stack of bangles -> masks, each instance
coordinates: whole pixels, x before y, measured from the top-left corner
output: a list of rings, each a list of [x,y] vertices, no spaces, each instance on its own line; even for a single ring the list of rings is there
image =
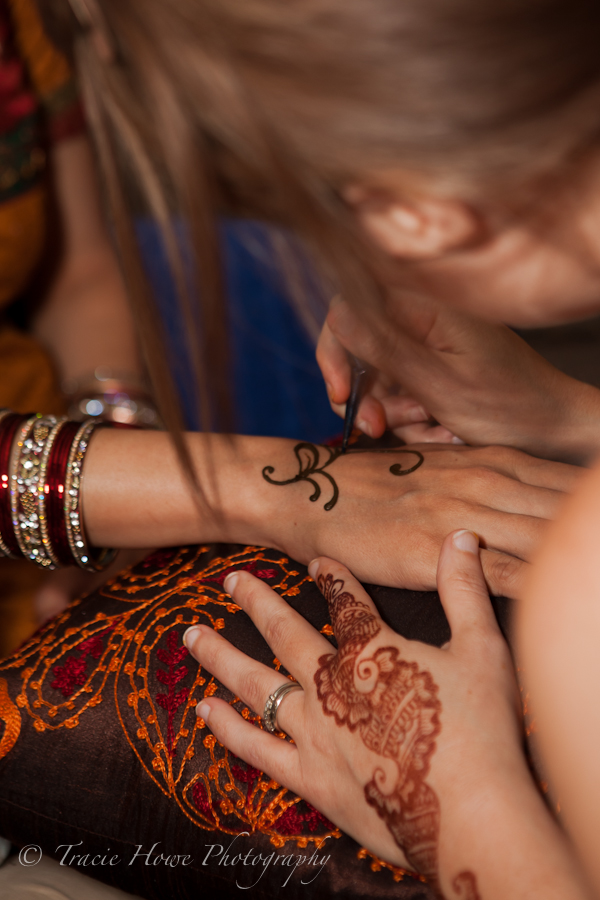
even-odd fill
[[[26,558],[47,569],[75,565],[90,571],[100,571],[108,566],[116,554],[115,550],[90,548],[84,532],[81,503],[82,472],[89,441],[94,430],[102,424],[95,421],[75,422],[49,415],[34,414],[22,415],[0,409],[0,554],[12,558]]]

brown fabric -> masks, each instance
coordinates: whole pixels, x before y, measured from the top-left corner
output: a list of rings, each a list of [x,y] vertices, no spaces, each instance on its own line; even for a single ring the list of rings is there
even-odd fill
[[[209,623],[230,641],[266,664],[280,665],[247,616],[222,591],[225,572],[243,566],[272,586],[324,634],[330,635],[326,605],[304,567],[271,550],[223,546],[160,551],[87,598],[77,601],[0,666],[0,769],[0,832],[19,845],[38,843],[45,853],[60,859],[60,844],[78,844],[77,853],[118,855],[119,864],[79,870],[147,899],[239,896],[239,886],[254,884],[253,896],[268,898],[284,893],[291,897],[398,898],[432,900],[427,885],[373,858],[307,804],[227,752],[196,719],[193,708],[202,697],[216,693],[228,699],[246,718],[259,720],[189,657],[180,640],[187,626],[197,622]],[[450,635],[437,594],[367,587],[385,619],[403,635],[441,645]],[[216,858],[204,863],[211,844],[227,848],[235,840],[229,855],[252,853],[330,857],[312,884],[305,884],[318,870],[305,863],[284,883],[292,869],[271,864],[259,880],[256,865],[224,865]],[[142,857],[129,864],[138,846],[167,856],[186,854],[194,861],[187,866],[147,865]],[[506,620],[506,602],[499,601],[496,608]]]

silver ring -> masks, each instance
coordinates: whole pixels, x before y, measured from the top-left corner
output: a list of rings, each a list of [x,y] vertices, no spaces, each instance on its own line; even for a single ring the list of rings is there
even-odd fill
[[[269,696],[266,701],[264,709],[263,718],[264,723],[267,730],[272,733],[280,731],[277,722],[277,713],[283,699],[290,692],[296,690],[303,690],[302,686],[296,681],[289,680],[281,685],[273,692]]]

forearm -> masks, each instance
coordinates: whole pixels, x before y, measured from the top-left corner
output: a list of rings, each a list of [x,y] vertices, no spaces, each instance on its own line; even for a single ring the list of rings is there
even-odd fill
[[[53,284],[47,296],[43,307],[34,322],[34,332],[49,351],[58,368],[62,383],[89,377],[99,365],[118,373],[141,375],[141,366],[133,322],[120,273],[111,252],[107,249],[98,248],[92,257],[82,261],[81,266],[59,276]]]
[[[40,309],[33,323],[34,332],[50,351],[64,381],[88,376],[100,365],[124,373],[137,374],[141,372],[136,339],[136,331],[120,269],[104,219],[92,151],[86,138],[82,136],[56,144],[51,151],[51,169],[56,215],[53,225],[57,232],[60,251]]]
[[[484,779],[470,788],[470,797],[462,796],[442,807],[442,821],[440,855],[440,880],[444,896],[449,899],[459,897],[471,900],[565,900],[590,900],[591,895],[582,877],[581,869],[568,842],[546,807],[534,785],[523,761],[514,767],[504,780],[494,784],[492,779]],[[476,883],[477,893],[469,893],[466,887]],[[444,831],[444,818],[453,825]],[[463,894],[456,888],[460,884]]]
[[[267,486],[261,476],[262,467],[281,454],[289,455],[293,442],[281,439],[199,434],[189,434],[186,439],[201,491],[197,495],[182,468],[170,436],[166,433],[111,430],[97,432],[90,445],[85,463],[82,497],[86,530],[92,545],[126,547],[169,546],[210,541],[229,541],[277,545],[277,512],[271,503],[279,494],[264,490]]]

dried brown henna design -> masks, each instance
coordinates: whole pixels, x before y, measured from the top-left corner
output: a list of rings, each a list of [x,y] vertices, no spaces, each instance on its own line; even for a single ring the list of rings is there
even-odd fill
[[[327,601],[339,649],[337,653],[321,656],[314,679],[325,714],[334,717],[338,726],[346,726],[352,731],[359,730],[366,746],[389,762],[376,769],[371,780],[365,787],[365,798],[378,812],[411,865],[428,878],[434,889],[439,891],[437,857],[440,810],[438,797],[425,781],[440,729],[439,717],[442,707],[437,695],[438,688],[429,672],[420,669],[416,663],[403,661],[396,647],[379,647],[367,658],[360,656],[368,644],[381,630],[379,621],[368,606],[343,589],[344,582],[329,575],[319,578],[318,584]]]
[[[300,442],[294,446],[294,453],[298,462],[299,470],[297,474],[288,479],[276,480],[271,477],[275,470],[274,466],[265,466],[262,471],[263,477],[268,483],[279,486],[284,486],[304,481],[310,483],[314,489],[309,499],[314,503],[321,497],[322,489],[316,478],[320,476],[328,482],[332,490],[332,496],[323,506],[326,511],[333,509],[339,498],[339,489],[337,483],[330,473],[324,470],[330,466],[342,455],[341,448],[335,448],[317,445],[307,442]],[[399,448],[349,448],[345,456],[357,453],[382,453],[409,454],[417,458],[417,463],[407,468],[403,468],[402,463],[396,463],[390,466],[389,472],[396,476],[409,475],[424,463],[424,455],[418,451]],[[325,461],[321,463],[322,453]]]
[[[471,872],[465,871],[456,876],[453,880],[452,885],[453,890],[458,900],[482,900],[478,891],[476,876]]]

